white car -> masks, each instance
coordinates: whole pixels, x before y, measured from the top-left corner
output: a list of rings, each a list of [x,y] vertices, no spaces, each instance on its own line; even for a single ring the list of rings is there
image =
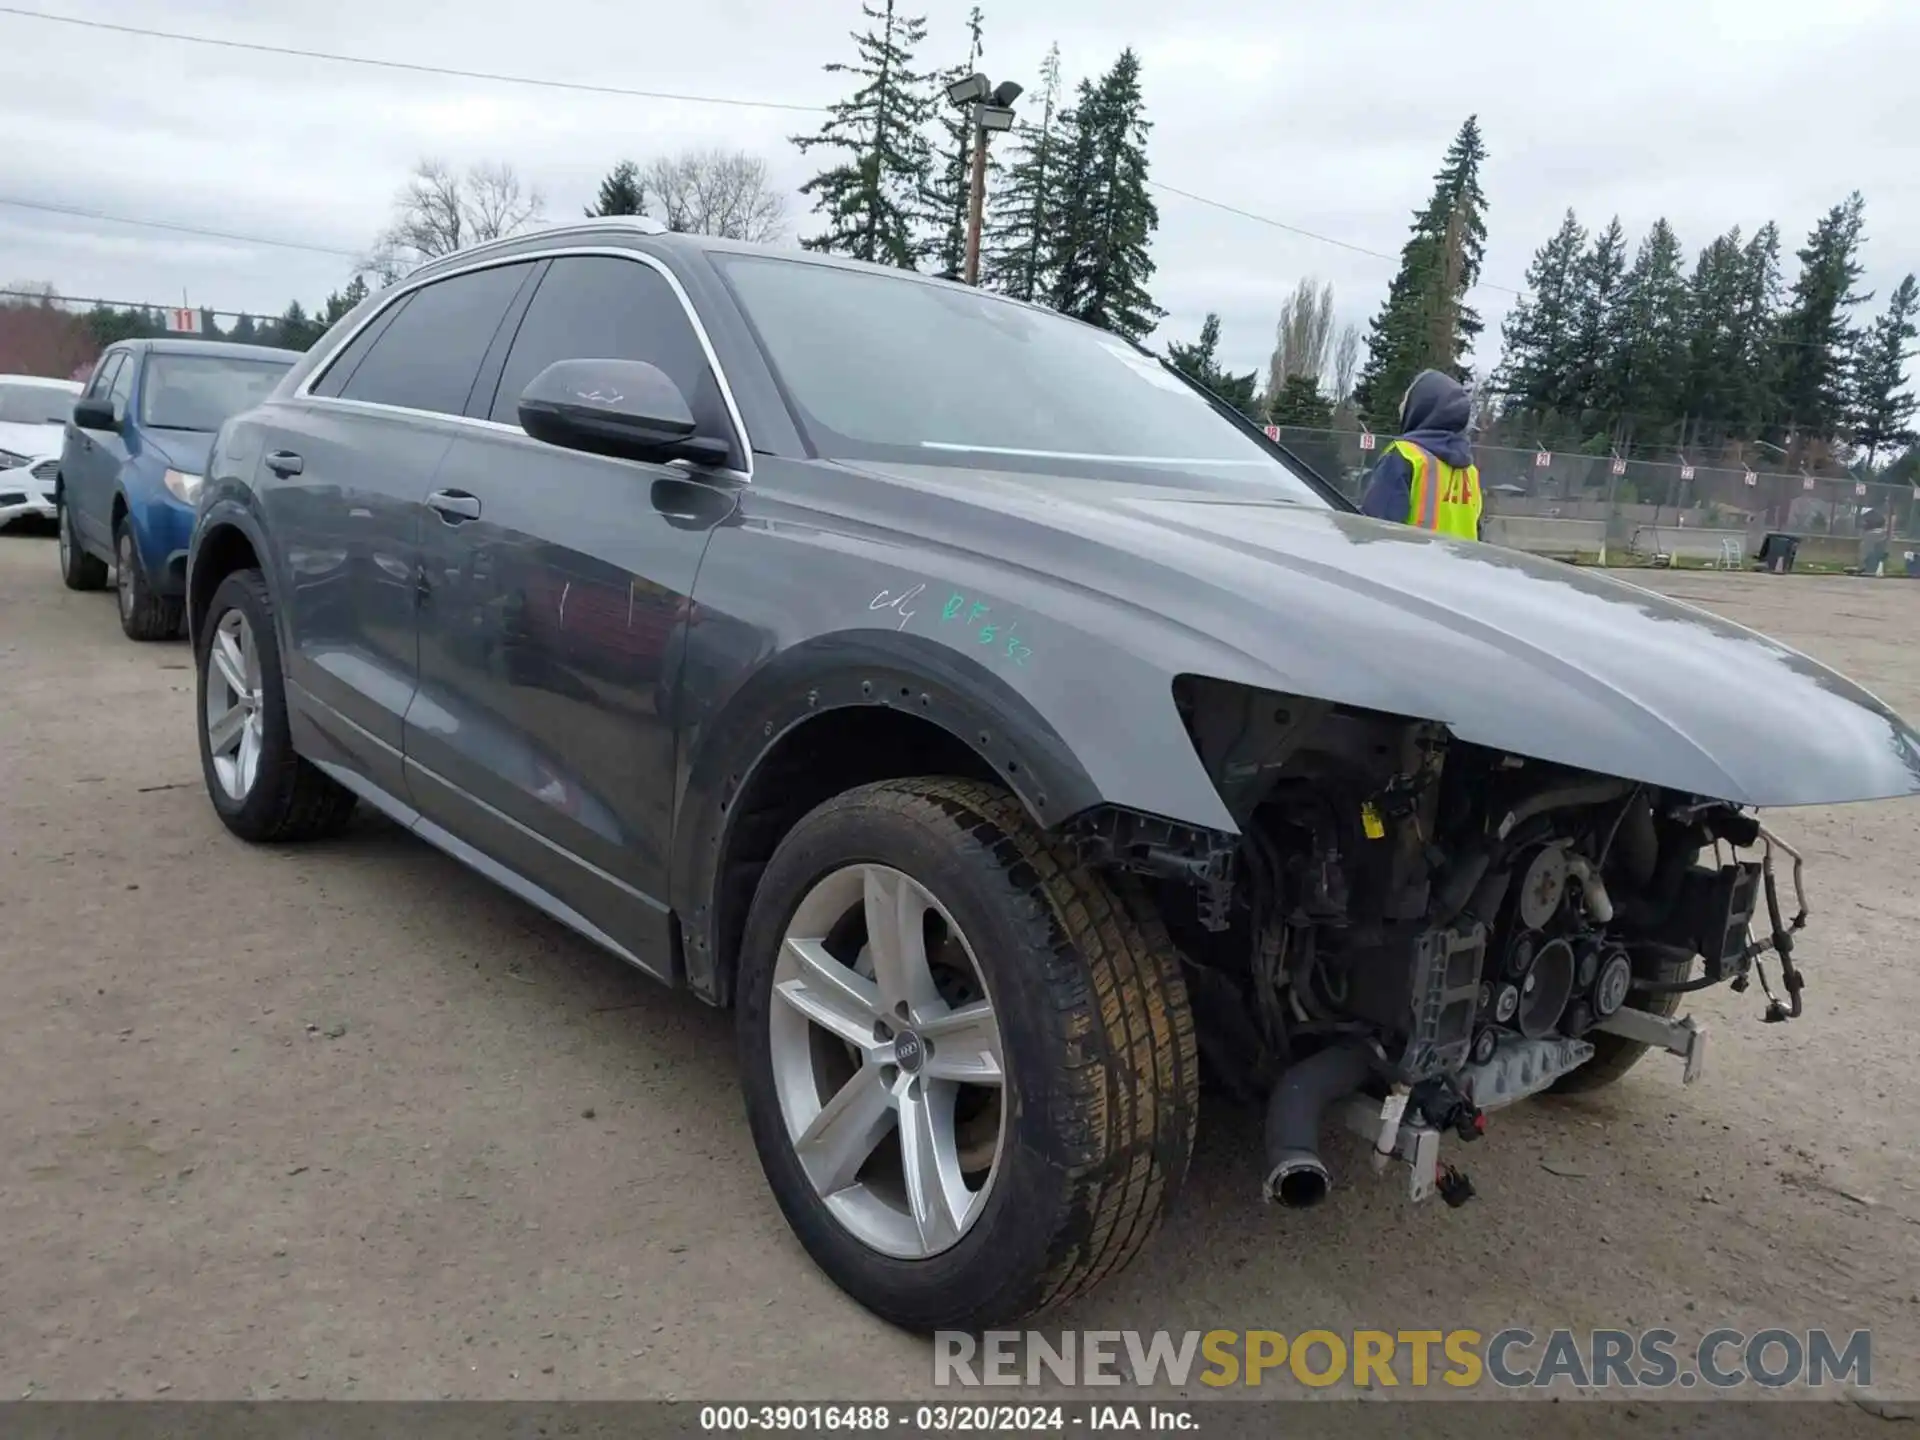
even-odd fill
[[[0,375],[0,527],[26,516],[55,520],[55,482],[66,424],[82,386],[74,381],[22,375]]]

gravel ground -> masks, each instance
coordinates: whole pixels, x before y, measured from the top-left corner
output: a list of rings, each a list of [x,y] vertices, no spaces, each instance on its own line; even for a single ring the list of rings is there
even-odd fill
[[[248,849],[224,833],[200,789],[187,648],[124,641],[108,594],[71,594],[59,586],[50,539],[0,535],[0,1220],[0,1397],[834,1398],[928,1394],[930,1349],[857,1310],[810,1267],[762,1184],[738,1101],[728,1017],[656,986],[375,816],[338,841],[298,850]],[[1715,1031],[1709,1078],[1683,1091],[1676,1062],[1650,1060],[1610,1093],[1504,1111],[1468,1158],[1480,1198],[1465,1210],[1409,1206],[1344,1143],[1333,1152],[1346,1183],[1320,1212],[1285,1216],[1259,1204],[1258,1116],[1217,1105],[1205,1115],[1192,1181],[1176,1218],[1132,1269],[1050,1325],[1110,1329],[1507,1327],[1871,1328],[1878,1394],[1920,1397],[1920,1169],[1912,1139],[1920,803],[1779,812],[1774,823],[1809,855],[1814,892],[1807,1016],[1794,1026],[1761,1026],[1759,997],[1713,992],[1697,1006]],[[1920,585],[1687,573],[1656,584],[1804,648],[1920,715]]]

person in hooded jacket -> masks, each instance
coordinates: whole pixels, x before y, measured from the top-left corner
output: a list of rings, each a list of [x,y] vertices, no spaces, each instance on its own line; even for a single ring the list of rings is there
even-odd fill
[[[1401,400],[1401,438],[1389,444],[1368,479],[1360,505],[1364,514],[1459,538],[1479,539],[1483,510],[1482,488],[1467,433],[1471,416],[1470,397],[1465,387],[1448,375],[1430,368],[1418,374]]]

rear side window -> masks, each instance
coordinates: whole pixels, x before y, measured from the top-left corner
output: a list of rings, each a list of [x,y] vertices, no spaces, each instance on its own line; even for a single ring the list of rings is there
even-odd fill
[[[528,264],[493,267],[435,282],[413,293],[403,309],[374,341],[339,392],[340,398],[456,415],[462,412],[488,346],[517,291],[528,275]]]
[[[617,359],[643,361],[656,365],[680,387],[703,434],[726,438],[736,449],[730,463],[742,463],[717,381],[683,305],[665,277],[643,262],[604,256],[575,256],[555,259],[531,300],[506,361],[489,417],[499,423],[518,424],[518,400],[528,384],[548,365],[564,359]]]

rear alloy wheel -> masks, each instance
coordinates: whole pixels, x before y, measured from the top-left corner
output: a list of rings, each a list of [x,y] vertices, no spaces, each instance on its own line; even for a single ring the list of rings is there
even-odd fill
[[[200,749],[207,792],[220,818],[233,833],[254,842],[300,841],[335,833],[345,825],[355,806],[355,796],[295,752],[290,736],[285,691],[270,598],[259,571],[242,569],[221,580],[195,637]]]
[[[125,634],[136,641],[173,640],[179,633],[184,611],[183,598],[158,595],[149,585],[142,566],[129,517],[121,516],[115,531],[115,579],[120,620]]]
[[[749,1121],[773,1193],[804,1247],[836,1283],[883,1318],[917,1331],[998,1325],[1072,1298],[1124,1266],[1164,1217],[1185,1176],[1197,1108],[1198,1054],[1176,953],[1152,915],[1125,906],[1104,880],[1037,828],[1012,796],[989,784],[949,779],[910,779],[865,786],[825,802],[785,837],[758,881],[740,954],[737,1024]]]
[[[57,503],[58,552],[63,582],[67,588],[78,591],[92,591],[104,588],[108,579],[108,568],[99,558],[86,552],[73,531],[70,508],[63,493]]]

